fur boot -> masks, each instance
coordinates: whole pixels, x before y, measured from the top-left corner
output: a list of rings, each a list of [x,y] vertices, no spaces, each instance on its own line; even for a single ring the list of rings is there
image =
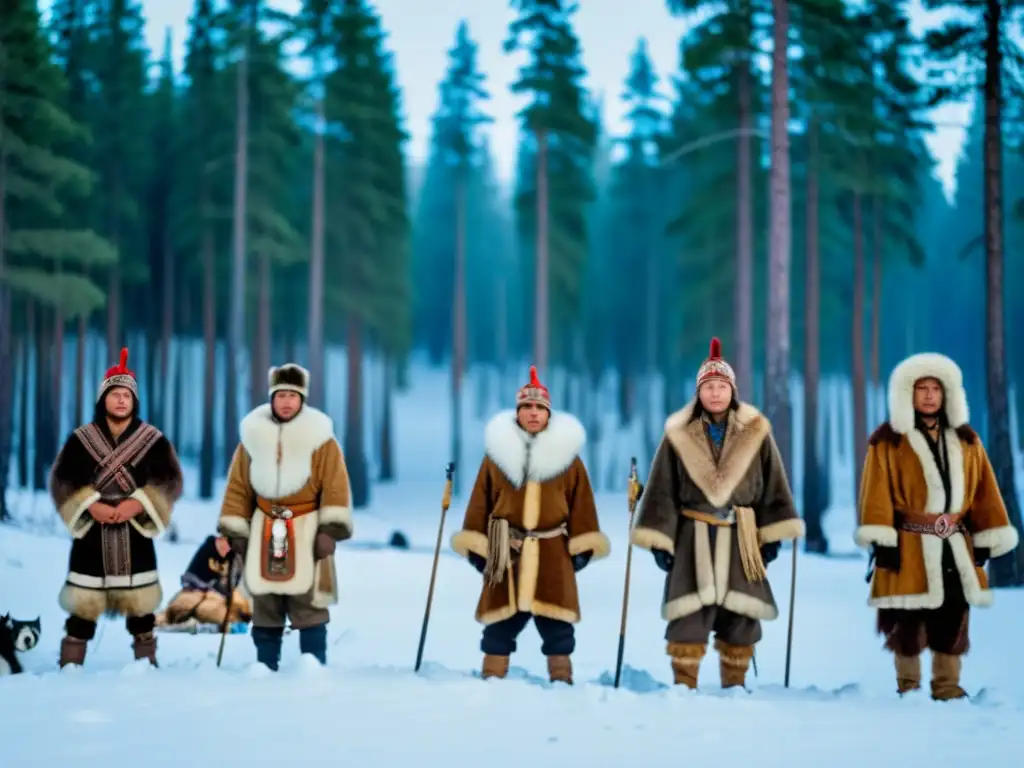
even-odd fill
[[[547,657],[547,663],[550,682],[562,682],[573,685],[571,657],[567,655],[553,655]]]
[[[501,656],[486,654],[483,659],[481,675],[483,679],[496,678],[505,678],[508,674],[510,662],[509,656]]]
[[[136,660],[147,659],[153,667],[158,667],[156,656],[157,644],[157,640],[153,632],[148,632],[139,635],[135,635],[133,645],[134,656]]]
[[[87,640],[66,636],[61,640],[59,663],[60,668],[70,665],[83,666],[85,661],[87,646]]]
[[[675,685],[684,685],[691,689],[696,689],[700,664],[706,652],[706,644],[688,643],[677,643],[669,642],[666,651],[670,655]]]
[[[913,656],[906,656],[898,654],[894,655],[898,694],[902,695],[920,689],[921,679],[921,660],[919,655]]]
[[[741,646],[728,644],[716,638],[715,643],[715,648],[719,655],[720,661],[720,676],[722,688],[731,688],[736,687],[745,688],[745,679],[754,651],[754,645],[745,645]]]
[[[958,699],[967,697],[966,691],[959,685],[961,670],[961,656],[932,652],[932,667],[931,694],[933,699],[942,701]]]

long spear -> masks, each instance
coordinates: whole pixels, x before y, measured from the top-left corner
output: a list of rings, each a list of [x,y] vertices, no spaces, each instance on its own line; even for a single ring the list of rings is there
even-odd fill
[[[621,674],[623,663],[628,614],[628,605],[631,577],[631,569],[632,547],[631,535],[635,510],[640,493],[640,487],[637,474],[637,458],[632,456],[627,491],[627,496],[629,519],[629,524],[627,532],[627,553],[618,647],[614,683],[615,688],[620,687]]]
[[[454,463],[448,463],[446,467],[446,481],[441,504],[441,514],[435,547],[426,605],[421,630],[414,671],[418,672],[421,667],[426,639],[438,565],[446,514],[450,506],[452,494],[453,480],[455,468]]]

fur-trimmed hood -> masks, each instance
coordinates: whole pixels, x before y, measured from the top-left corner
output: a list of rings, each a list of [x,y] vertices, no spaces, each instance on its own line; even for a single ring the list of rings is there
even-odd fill
[[[944,391],[944,411],[950,427],[956,429],[968,423],[969,411],[961,368],[951,359],[938,353],[921,353],[907,358],[897,365],[890,376],[888,390],[889,423],[895,432],[905,434],[912,432],[915,426],[915,412],[913,400],[915,382],[923,378],[935,378],[942,384]]]
[[[586,433],[582,423],[574,416],[564,411],[552,411],[547,427],[534,437],[518,426],[515,410],[510,409],[500,412],[490,419],[485,428],[484,439],[485,452],[515,487],[520,487],[527,479],[542,482],[556,477],[565,471],[579,455],[586,441]]]

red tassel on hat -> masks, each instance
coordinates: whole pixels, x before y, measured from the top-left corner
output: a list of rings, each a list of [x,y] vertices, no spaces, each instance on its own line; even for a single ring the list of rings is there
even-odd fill
[[[721,359],[721,343],[718,337],[713,337],[710,342],[709,359],[713,360],[717,360]]]
[[[120,352],[120,356],[118,365],[110,368],[107,371],[104,378],[107,379],[117,375],[125,375],[135,378],[135,373],[127,368],[128,356],[128,348],[122,348]]]
[[[550,394],[548,390],[540,381],[538,375],[536,366],[530,366],[530,382],[519,389],[516,400],[517,407],[526,403],[534,403],[542,405],[550,410],[551,406]]]
[[[531,366],[529,371],[530,375],[530,379],[529,386],[539,388],[542,386],[539,380],[536,366]]]

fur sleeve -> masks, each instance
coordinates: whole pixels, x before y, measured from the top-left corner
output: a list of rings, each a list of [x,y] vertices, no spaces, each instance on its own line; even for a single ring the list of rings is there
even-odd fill
[[[636,512],[631,537],[633,545],[650,551],[661,550],[671,554],[675,553],[680,511],[679,491],[680,483],[678,472],[679,459],[667,437],[663,437],[658,448]]]
[[[1019,533],[1011,523],[1001,494],[993,468],[982,444],[978,441],[973,445],[965,448],[965,452],[975,452],[979,466],[978,480],[967,516],[967,524],[972,533],[972,540],[975,548],[986,548],[990,550],[990,557],[994,558],[999,557],[1013,550],[1019,544]]]
[[[606,535],[600,531],[595,496],[586,468],[582,460],[577,456],[566,478],[572,483],[569,490],[568,551],[572,556],[586,552],[590,552],[594,561],[610,554],[610,543]]]
[[[319,529],[339,542],[352,538],[354,527],[351,505],[349,478],[341,447],[333,436],[315,452],[313,459],[313,470],[320,483]]]
[[[255,498],[250,479],[250,458],[241,443],[233,455],[224,492],[218,526],[218,533],[231,538],[249,538],[251,521],[255,507]]]
[[[462,529],[454,534],[450,543],[452,549],[462,557],[468,557],[470,552],[486,558],[488,554],[487,526],[491,508],[492,479],[491,474],[492,461],[485,456],[477,475],[466,509]]]
[[[890,443],[882,440],[873,443],[869,442],[863,470],[858,500],[859,514],[859,524],[854,536],[857,545],[864,548],[874,545],[894,547],[898,545],[898,534],[894,525],[894,510],[890,487],[888,460],[889,452],[892,448]]]
[[[95,463],[84,447],[76,434],[72,432],[56,458],[49,476],[49,493],[58,512],[73,538],[82,538],[89,530],[95,522],[88,512],[89,507],[100,499],[100,495],[91,484]]]
[[[761,544],[793,540],[805,536],[805,525],[798,515],[783,460],[773,437],[769,433],[763,441],[760,449],[763,483],[762,497],[755,511],[758,527],[758,537]]]
[[[130,520],[131,525],[143,535],[149,538],[154,538],[162,534],[170,524],[174,505],[181,495],[183,488],[183,476],[178,458],[170,442],[165,436],[161,435],[145,457],[145,484],[130,495],[142,504],[143,512]]]

